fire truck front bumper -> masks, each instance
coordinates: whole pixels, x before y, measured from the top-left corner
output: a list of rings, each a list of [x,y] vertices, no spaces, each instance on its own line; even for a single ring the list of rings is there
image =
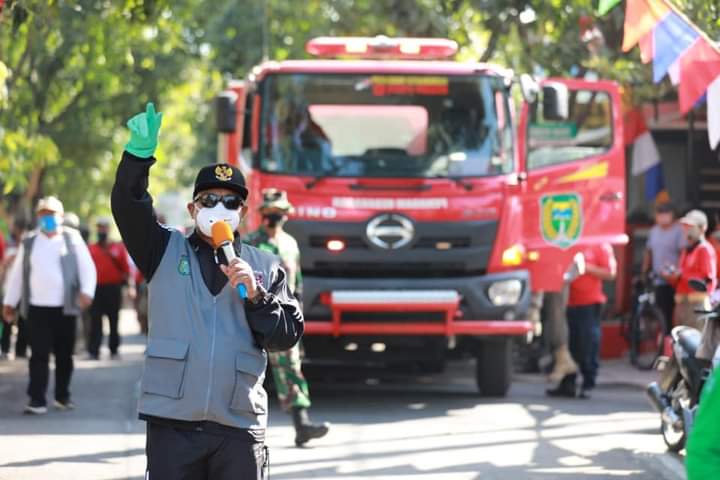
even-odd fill
[[[422,335],[445,336],[529,336],[534,326],[526,319],[530,300],[529,274],[526,270],[483,275],[443,278],[328,278],[309,275],[304,277],[306,335],[330,335],[336,337],[351,335]]]

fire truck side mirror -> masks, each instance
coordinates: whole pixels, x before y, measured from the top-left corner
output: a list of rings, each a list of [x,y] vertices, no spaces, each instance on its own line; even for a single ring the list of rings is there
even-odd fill
[[[521,74],[518,81],[524,101],[528,103],[528,104],[532,104],[536,102],[539,94],[540,88],[538,83],[531,75],[527,74]]]
[[[563,121],[569,119],[569,92],[566,85],[558,82],[550,82],[543,84],[542,91],[542,109],[544,121]]]
[[[236,112],[237,93],[230,91],[224,91],[215,98],[216,127],[219,133],[234,133],[237,127]]]

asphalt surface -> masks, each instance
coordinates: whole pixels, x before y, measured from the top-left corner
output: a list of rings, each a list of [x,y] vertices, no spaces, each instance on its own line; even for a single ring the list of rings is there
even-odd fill
[[[331,434],[301,450],[293,446],[293,430],[288,417],[280,411],[276,403],[272,405],[268,441],[271,451],[271,479],[433,479],[444,480],[499,479],[613,479],[619,477],[637,480],[684,479],[682,458],[667,454],[658,430],[658,416],[650,410],[640,388],[650,374],[639,374],[617,362],[603,366],[599,387],[592,400],[548,400],[541,377],[519,375],[506,399],[486,400],[477,396],[471,379],[472,365],[459,362],[451,364],[445,375],[420,376],[391,374],[375,370],[344,375],[313,370],[312,389],[314,405],[311,412],[314,419],[332,422]],[[0,479],[141,480],[144,476],[144,424],[136,419],[135,407],[144,345],[131,315],[124,311],[123,326],[125,337],[120,360],[109,360],[106,353],[101,361],[88,361],[79,354],[72,388],[77,410],[70,412],[52,411],[43,417],[21,415],[25,397],[27,366],[22,360],[0,361]]]

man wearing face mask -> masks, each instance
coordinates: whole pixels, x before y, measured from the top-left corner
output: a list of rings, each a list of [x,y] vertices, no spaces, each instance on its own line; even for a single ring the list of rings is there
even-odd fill
[[[263,192],[263,201],[259,209],[262,219],[262,224],[260,228],[246,237],[243,241],[278,256],[288,276],[288,283],[293,294],[301,301],[302,295],[302,277],[300,267],[300,252],[296,240],[282,228],[292,210],[292,206],[288,201],[286,192],[275,189],[268,189]],[[308,383],[302,372],[300,344],[285,352],[271,352],[269,356],[277,392],[283,410],[291,413],[296,433],[295,442],[299,448],[311,440],[325,436],[329,430],[329,423],[314,424],[310,421],[308,410],[311,405]]]
[[[29,414],[43,414],[47,412],[46,397],[49,373],[49,355],[53,352],[55,359],[55,409],[66,410],[74,408],[69,389],[73,366],[73,353],[76,331],[76,318],[80,312],[90,306],[96,287],[96,270],[86,244],[76,230],[62,228],[63,204],[56,197],[47,197],[40,200],[37,207],[39,229],[30,233],[23,238],[7,279],[3,310],[3,314],[7,322],[13,321],[19,304],[20,315],[25,318],[31,351],[28,393],[30,400],[24,411]]]
[[[208,165],[199,170],[188,209],[196,228],[186,237],[180,231],[158,224],[147,188],[162,117],[149,103],[145,111],[129,120],[130,138],[118,168],[111,199],[114,218],[130,255],[148,283],[149,297],[149,332],[139,405],[139,417],[147,422],[147,479],[220,480],[262,478],[265,459],[264,439],[267,420],[267,396],[262,386],[267,362],[267,351],[288,350],[300,340],[304,325],[301,311],[288,286],[286,274],[276,257],[243,243],[237,233],[231,247],[236,257],[227,264],[221,250],[213,249],[212,225],[223,220],[235,232],[246,212],[247,190],[242,172],[227,164]],[[244,285],[245,298],[240,297],[238,285]]]
[[[89,359],[98,360],[103,336],[103,317],[107,316],[109,324],[109,347],[112,359],[117,357],[120,340],[118,325],[122,294],[122,287],[129,280],[130,270],[127,253],[122,243],[109,241],[110,219],[106,218],[99,218],[96,223],[97,242],[90,245],[90,251],[97,270],[97,287],[95,297],[90,310],[91,317],[88,347]]]
[[[705,310],[709,308],[709,296],[715,289],[717,285],[716,258],[715,251],[705,238],[705,233],[708,222],[705,213],[699,210],[691,210],[680,221],[687,240],[687,245],[681,254],[678,271],[674,273],[667,273],[663,276],[667,281],[675,285],[676,290],[675,303],[675,324],[680,325],[686,325],[703,331],[702,342],[696,353],[697,358],[712,360],[720,331],[715,327],[717,322],[709,322],[703,323],[695,312],[696,309]],[[705,281],[707,286],[707,292],[697,292],[690,287],[689,282],[692,278]]]

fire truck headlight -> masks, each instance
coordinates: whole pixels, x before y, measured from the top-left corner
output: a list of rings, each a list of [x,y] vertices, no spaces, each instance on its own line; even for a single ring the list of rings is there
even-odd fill
[[[506,280],[493,283],[488,290],[488,296],[493,305],[500,306],[514,305],[519,301],[522,291],[522,284],[520,280],[513,279],[511,280]]]

